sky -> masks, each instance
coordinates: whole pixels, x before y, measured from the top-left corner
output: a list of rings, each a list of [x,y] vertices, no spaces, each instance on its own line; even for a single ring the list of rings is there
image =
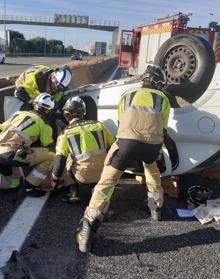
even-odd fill
[[[89,20],[114,21],[119,21],[120,30],[123,29],[129,30],[136,26],[144,23],[148,24],[154,21],[155,18],[161,17],[179,12],[187,13],[192,13],[188,26],[196,27],[200,26],[207,27],[210,21],[216,21],[220,23],[220,0],[186,0],[182,1],[166,0],[92,0],[0,0],[0,16],[4,16],[4,7],[6,7],[6,15],[23,16],[49,17],[53,18],[54,14],[59,14],[89,16]],[[75,28],[53,27],[18,25],[7,25],[7,29],[19,31],[28,39],[33,38],[37,36],[44,37],[48,39],[58,39],[63,41],[65,46],[72,45],[77,49],[87,50],[88,46],[93,44],[97,41],[111,43],[113,33],[105,31],[98,31],[89,29]],[[0,30],[4,31],[4,26],[0,24]]]

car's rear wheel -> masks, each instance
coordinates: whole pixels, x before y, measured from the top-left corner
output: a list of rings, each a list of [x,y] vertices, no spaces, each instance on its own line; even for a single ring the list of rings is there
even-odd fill
[[[1,64],[4,64],[5,62],[5,58],[2,58]]]
[[[181,35],[177,35],[167,40],[160,48],[155,58],[154,64],[155,64],[163,68],[167,76],[168,84],[167,91],[173,95],[182,97],[186,101],[191,103],[198,99],[204,92],[207,88],[213,76],[215,68],[215,55],[209,43],[204,38],[192,35],[185,34]]]

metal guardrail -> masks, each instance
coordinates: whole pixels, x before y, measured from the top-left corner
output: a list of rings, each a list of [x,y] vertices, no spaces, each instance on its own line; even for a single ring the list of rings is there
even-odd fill
[[[13,53],[5,52],[6,57],[46,57],[68,57],[70,58],[73,54],[74,53],[68,54],[52,54],[45,52],[47,53],[22,53],[24,52],[18,53],[20,52]],[[100,56],[84,55],[83,53],[83,59],[88,59],[90,57],[96,57],[94,58],[103,57],[114,57],[114,55],[98,55]],[[116,54],[115,56],[117,56]]]
[[[73,53],[69,54],[57,54],[41,53],[13,53],[5,52],[6,57],[42,57],[44,56],[49,57],[47,56],[52,57],[70,57],[72,54]]]

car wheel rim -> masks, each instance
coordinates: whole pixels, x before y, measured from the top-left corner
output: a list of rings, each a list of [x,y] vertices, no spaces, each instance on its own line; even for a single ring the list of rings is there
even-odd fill
[[[166,54],[163,60],[162,66],[166,74],[167,78],[168,84],[177,84],[182,83],[187,80],[192,76],[195,71],[196,67],[196,58],[194,52],[188,47],[183,45],[181,46],[177,46],[169,50]]]

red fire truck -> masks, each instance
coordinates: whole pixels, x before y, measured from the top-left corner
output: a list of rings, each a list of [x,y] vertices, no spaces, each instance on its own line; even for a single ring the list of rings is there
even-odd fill
[[[155,64],[161,67],[165,70],[168,81],[170,85],[169,89],[172,94],[175,90],[175,95],[184,96],[192,101],[196,100],[199,94],[206,89],[212,78],[215,67],[209,68],[210,61],[214,60],[214,64],[220,62],[220,26],[215,22],[211,22],[208,28],[192,27],[187,26],[190,14],[184,14],[180,12],[176,14],[156,19],[154,23],[138,26],[131,31],[123,30],[121,34],[119,53],[119,67],[127,68],[130,75],[138,75],[143,73],[148,64]],[[206,52],[210,45],[214,49],[215,58],[212,52]],[[188,98],[186,95],[186,87],[188,92]]]

